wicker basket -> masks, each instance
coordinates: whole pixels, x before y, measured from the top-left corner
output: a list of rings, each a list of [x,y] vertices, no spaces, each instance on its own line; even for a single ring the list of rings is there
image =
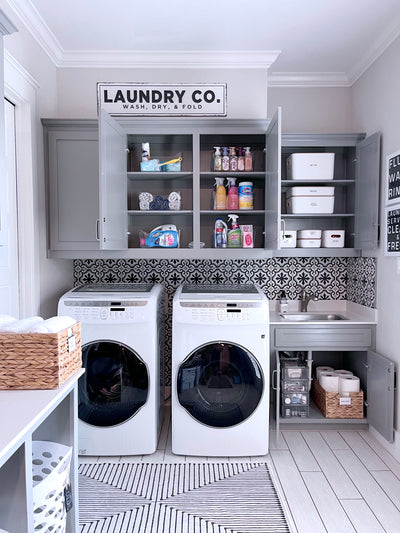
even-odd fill
[[[73,326],[57,333],[0,333],[0,389],[54,389],[60,386],[82,366],[81,337],[81,326],[79,322]]]
[[[359,419],[363,418],[363,391],[350,393],[348,398],[347,395],[345,401],[351,402],[346,405],[341,405],[341,397],[339,393],[333,393],[325,391],[318,382],[314,379],[312,383],[312,397],[315,403],[326,418],[351,419]]]

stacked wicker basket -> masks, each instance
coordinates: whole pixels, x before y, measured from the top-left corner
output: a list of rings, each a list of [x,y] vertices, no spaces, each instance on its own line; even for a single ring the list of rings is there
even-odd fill
[[[74,325],[57,333],[24,333],[4,332],[0,333],[0,389],[54,389],[60,386],[82,366],[81,343],[81,326],[79,322]]]

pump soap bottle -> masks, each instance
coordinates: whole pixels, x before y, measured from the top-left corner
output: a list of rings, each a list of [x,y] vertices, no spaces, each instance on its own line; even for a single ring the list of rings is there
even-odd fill
[[[240,146],[238,149],[238,171],[244,171],[245,169],[245,159],[242,146],[241,148]]]
[[[227,234],[227,248],[241,248],[241,231],[237,222],[238,215],[232,214],[228,214],[228,218],[231,222],[231,228]]]
[[[227,172],[229,171],[229,167],[230,159],[228,153],[228,147],[222,147],[222,171]]]
[[[229,165],[229,169],[230,171],[235,172],[238,170],[238,159],[236,153],[236,148],[234,147],[230,147]]]
[[[245,147],[245,171],[252,171],[253,169],[253,161],[250,147]]]
[[[225,210],[226,208],[226,192],[223,182],[224,184],[224,178],[215,177],[215,207],[213,207],[217,210]]]
[[[221,148],[219,147],[214,147],[215,151],[214,153],[213,168],[214,171],[222,171],[222,161]]]

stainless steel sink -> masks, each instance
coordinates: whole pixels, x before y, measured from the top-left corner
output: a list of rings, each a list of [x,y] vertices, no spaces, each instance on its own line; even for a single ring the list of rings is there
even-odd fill
[[[301,313],[289,313],[285,314],[285,313],[280,314],[280,317],[288,321],[300,321],[298,322],[307,321],[328,321],[345,320],[349,319],[343,316],[344,315],[336,314],[312,313],[307,313],[303,312]]]

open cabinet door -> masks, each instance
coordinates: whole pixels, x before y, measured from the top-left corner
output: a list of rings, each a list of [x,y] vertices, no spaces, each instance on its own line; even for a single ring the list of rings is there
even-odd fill
[[[373,351],[368,351],[367,358],[367,403],[368,423],[373,427],[386,439],[391,443],[394,438],[394,399],[395,377],[395,370],[394,363],[385,357]]]
[[[380,133],[375,133],[358,143],[356,149],[356,199],[357,203],[355,211],[355,240],[354,247],[359,250],[369,250],[376,249],[378,244],[378,219],[380,180]]]
[[[265,220],[265,249],[280,249],[280,241],[279,237],[280,231],[281,205],[281,111],[279,106],[271,120],[266,133],[266,160],[265,207],[266,211]]]
[[[126,135],[117,122],[103,110],[100,110],[99,121],[100,186],[99,191],[100,215],[100,248],[107,250],[122,250],[127,248],[127,184],[126,161]]]

